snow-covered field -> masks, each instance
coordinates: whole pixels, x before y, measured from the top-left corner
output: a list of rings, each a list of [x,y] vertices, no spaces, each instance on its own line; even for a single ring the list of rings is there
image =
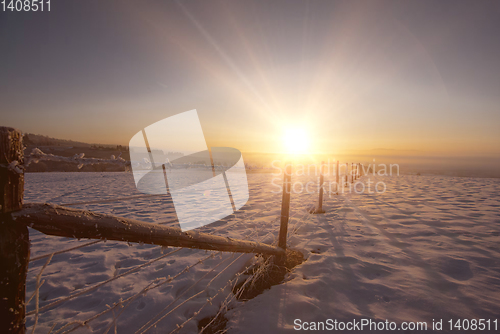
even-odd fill
[[[324,322],[328,319],[347,321],[366,318],[398,323],[425,321],[431,329],[433,320],[444,319],[443,329],[449,328],[448,319],[482,319],[500,322],[500,179],[460,178],[432,176],[385,176],[362,176],[361,183],[384,181],[388,188],[384,194],[348,193],[324,198],[324,215],[311,215],[307,211],[317,200],[317,194],[292,193],[289,246],[304,253],[307,260],[288,275],[285,282],[246,302],[233,301],[227,314],[229,333],[276,333],[293,331],[295,318],[305,322]],[[91,245],[55,255],[43,272],[39,298],[41,310],[36,329],[39,333],[56,332],[65,324],[90,319],[122,299],[126,308],[116,308],[78,328],[73,332],[113,333],[116,327],[118,333],[132,333],[146,328],[162,316],[167,315],[147,332],[168,333],[189,319],[203,306],[202,311],[180,328],[180,333],[197,333],[197,320],[217,313],[222,300],[233,297],[228,282],[251,263],[253,256],[186,249],[163,249],[157,246],[102,241]],[[40,173],[26,175],[25,201],[64,204],[91,202],[73,207],[174,226],[175,213],[171,201],[164,197],[145,197],[116,201],[110,200],[138,195],[131,173]],[[271,182],[273,174],[248,174],[250,200],[241,210],[223,220],[204,227],[200,231],[236,238],[272,242],[278,233],[281,196]],[[31,229],[31,258],[90,242],[47,236]],[[48,258],[43,258],[30,263],[27,286],[27,299],[35,292],[37,276]],[[45,306],[111,279],[108,283],[44,311]],[[315,180],[314,176],[293,177],[293,182]],[[35,322],[35,314],[28,315],[27,327],[30,331]],[[28,303],[27,312],[34,312],[36,297]],[[156,287],[144,293],[139,293],[146,287]],[[137,270],[120,277],[132,268]]]

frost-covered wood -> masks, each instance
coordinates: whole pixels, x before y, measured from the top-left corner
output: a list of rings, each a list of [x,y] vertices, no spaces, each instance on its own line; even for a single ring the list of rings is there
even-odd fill
[[[284,172],[284,177],[282,195],[282,204],[281,211],[280,224],[279,239],[278,244],[281,248],[286,249],[287,243],[287,239],[289,216],[290,202],[291,182],[292,168],[291,164],[286,164]]]
[[[321,214],[326,212],[325,211],[323,208],[323,196],[324,172],[324,161],[321,162],[320,170],[319,185],[318,184],[319,190],[319,195],[318,204],[316,208],[313,213],[317,214]]]
[[[0,127],[0,230],[0,333],[25,333],[25,284],[28,267],[30,250],[28,228],[22,224],[18,224],[11,220],[9,212],[22,209],[24,189],[24,176],[23,169],[18,166],[23,163],[23,156],[22,133],[18,130],[6,127]]]
[[[58,236],[78,238],[102,239],[152,244],[163,246],[182,247],[233,252],[273,254],[280,254],[284,252],[281,248],[257,242],[234,239],[191,231],[183,232],[178,228],[173,228],[131,219],[102,214],[50,204],[33,203],[35,204],[25,204],[23,210],[12,214],[15,221],[29,226],[45,234]]]
[[[22,169],[17,166],[23,164],[23,156],[22,133],[18,130],[7,127],[0,127],[0,189],[1,187],[0,194],[1,196],[0,201],[1,213],[7,213],[21,208],[24,190],[24,177]]]

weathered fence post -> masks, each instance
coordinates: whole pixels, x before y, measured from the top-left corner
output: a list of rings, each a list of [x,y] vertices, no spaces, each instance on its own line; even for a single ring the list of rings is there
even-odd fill
[[[292,172],[291,167],[292,167],[290,163],[287,163],[284,170],[284,178],[283,182],[281,216],[278,246],[286,251],[287,236],[287,232],[289,217],[290,200],[291,182],[291,174]]]
[[[318,205],[314,213],[317,214],[325,213],[325,212],[322,207],[323,201],[323,194],[324,174],[324,161],[322,161],[321,164],[320,169],[319,188],[319,196]]]
[[[348,178],[348,172],[349,174],[348,169],[349,171],[348,167],[348,163],[346,163],[345,179],[345,185],[347,185],[349,181]]]
[[[25,333],[25,289],[30,250],[28,228],[22,224],[17,224],[13,221],[10,213],[22,208],[24,189],[24,172],[22,168],[24,158],[21,132],[15,129],[6,127],[0,127],[0,238],[0,333]]]
[[[354,170],[353,165],[355,164],[351,163],[351,183],[355,182],[354,181]]]
[[[337,160],[336,169],[336,185],[337,195],[339,192],[340,178],[339,173],[340,175],[339,164],[339,160]]]

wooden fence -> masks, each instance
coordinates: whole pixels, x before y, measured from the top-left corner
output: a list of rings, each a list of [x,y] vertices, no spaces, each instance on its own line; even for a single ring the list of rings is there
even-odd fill
[[[0,332],[25,333],[25,303],[26,279],[30,257],[30,247],[28,226],[45,234],[64,237],[119,241],[177,247],[182,247],[230,252],[267,254],[277,256],[278,263],[285,260],[290,206],[292,166],[288,163],[284,169],[281,215],[277,246],[255,241],[240,240],[191,231],[183,232],[179,229],[141,221],[50,204],[35,203],[23,204],[24,184],[24,172],[23,167],[25,163],[21,132],[12,128],[0,127],[0,236]],[[322,162],[320,175],[318,204],[312,213],[324,213],[323,204],[324,163]],[[351,183],[360,176],[359,164],[351,164]],[[340,185],[339,164],[337,160],[336,183]],[[87,163],[82,157],[75,157],[77,163]],[[39,152],[35,152],[35,159],[43,157]],[[99,163],[98,159],[92,159],[89,163]],[[350,181],[346,170],[346,182]],[[60,161],[66,161],[71,158],[64,158]]]

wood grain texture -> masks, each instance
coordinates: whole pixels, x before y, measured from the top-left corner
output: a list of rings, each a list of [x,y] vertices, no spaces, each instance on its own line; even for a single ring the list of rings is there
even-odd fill
[[[24,173],[20,173],[10,170],[8,166],[12,163],[20,165],[23,165],[24,161],[24,157],[22,139],[22,134],[20,131],[13,128],[5,127],[0,127],[0,199],[1,213],[6,213],[21,209],[23,200],[24,188]]]
[[[24,189],[24,172],[22,166],[24,159],[23,154],[22,133],[18,130],[7,127],[0,127],[0,333],[25,333],[25,287],[30,253],[29,232],[26,226],[13,221],[9,213],[22,209]]]
[[[281,254],[285,251],[280,248],[262,243],[250,241],[239,240],[192,231],[182,232],[180,228],[174,228],[132,219],[103,214],[99,214],[88,211],[64,207],[52,204],[33,203],[24,205],[21,211],[13,213],[13,218],[18,223],[22,223],[48,235],[77,238],[101,239],[160,245],[161,246],[182,247],[230,252],[273,254]]]

